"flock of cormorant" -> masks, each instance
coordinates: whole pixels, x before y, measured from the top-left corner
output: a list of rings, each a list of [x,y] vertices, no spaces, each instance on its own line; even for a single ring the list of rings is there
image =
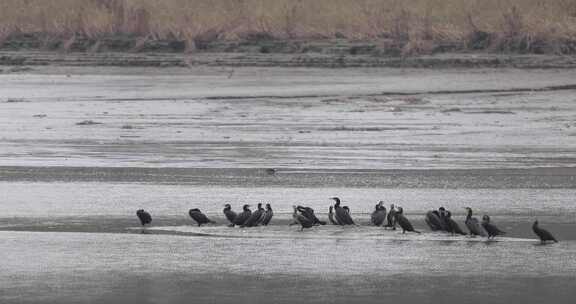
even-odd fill
[[[506,233],[490,222],[489,215],[484,215],[481,222],[473,216],[472,208],[466,207],[467,215],[464,223],[470,233],[465,232],[451,216],[451,212],[442,207],[437,210],[428,211],[425,216],[425,222],[432,231],[441,231],[455,234],[486,237],[490,239]],[[268,226],[274,214],[270,204],[266,204],[265,209],[260,202],[253,213],[248,205],[244,205],[240,213],[234,212],[230,204],[224,205],[223,212],[226,218],[230,222],[229,227],[239,226],[243,227]],[[390,205],[390,210],[387,212],[384,202],[380,201],[375,207],[370,219],[372,225],[394,230],[398,226],[402,229],[402,233],[411,232],[420,234],[421,232],[416,230],[403,212],[403,208],[398,206]],[[302,229],[328,224],[316,216],[312,208],[301,206],[293,206],[293,222],[289,225],[300,225]],[[329,206],[328,216],[329,222],[333,225],[357,225],[352,218],[348,206],[342,206],[339,197],[333,197],[334,205]],[[540,228],[537,220],[533,223],[532,230],[538,236],[542,243],[551,242],[558,242],[550,232],[544,229]],[[197,208],[189,210],[189,215],[199,226],[215,222],[211,220]],[[140,208],[136,213],[143,227],[152,222],[151,214]]]

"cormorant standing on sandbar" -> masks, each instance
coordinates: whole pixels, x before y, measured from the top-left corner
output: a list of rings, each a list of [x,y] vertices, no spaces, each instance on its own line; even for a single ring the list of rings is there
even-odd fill
[[[540,238],[542,244],[543,244],[549,241],[556,243],[558,242],[552,234],[548,231],[539,227],[537,219],[533,224],[532,228],[534,233]]]
[[[433,211],[428,211],[426,214],[425,221],[432,231],[441,231],[445,230],[444,227],[442,220],[438,211],[436,210],[431,210]]]
[[[249,208],[250,206],[246,204],[243,207],[243,211],[237,215],[235,219],[233,224],[238,226],[242,226],[251,216],[252,213],[250,209]]]
[[[446,211],[446,218],[449,226],[448,227],[449,232],[453,235],[455,234],[466,235],[466,234],[460,227],[456,221],[451,218],[451,213],[450,211]]]
[[[475,236],[481,236],[485,237],[486,236],[486,232],[482,226],[481,225],[478,219],[472,216],[472,210],[470,207],[466,207],[467,212],[467,216],[465,221],[465,225],[466,225],[470,233],[470,235]]]
[[[347,219],[347,223],[348,221],[349,225],[356,225],[356,224],[353,220],[351,216],[350,208],[347,206],[343,206],[342,208],[346,211]]]
[[[140,210],[137,210],[136,214],[140,221],[142,226],[144,226],[147,224],[151,224],[152,220],[151,214],[147,212],[143,209],[138,209]]]
[[[257,210],[254,211],[242,226],[247,227],[253,227],[258,225],[265,212],[264,208],[262,208],[262,203],[258,203],[257,206]]]
[[[313,225],[326,225],[326,222],[324,221],[319,220],[316,216],[313,209],[309,207],[298,206],[296,207],[300,213],[311,221],[312,221]]]
[[[233,210],[232,212],[231,205],[229,204],[225,204],[224,207],[223,212],[228,221],[231,223],[229,226],[234,226],[234,222],[237,216],[237,215]]]
[[[266,210],[263,217],[262,218],[260,223],[265,226],[267,226],[270,222],[273,216],[273,211],[271,207],[271,204],[267,203],[266,206]]]
[[[294,223],[290,224],[300,224],[301,226],[301,230],[299,231],[303,231],[304,228],[310,228],[314,226],[314,224],[312,220],[303,215],[298,213],[298,207],[294,206],[293,207],[294,211],[293,214]]]
[[[195,221],[196,221],[199,227],[204,224],[212,223],[216,223],[211,220],[197,208],[195,208],[189,210],[189,216]]]
[[[339,224],[335,218],[335,216],[333,210],[333,206],[329,206],[329,210],[328,217],[330,222],[334,225],[341,225],[340,222]]]
[[[483,218],[482,222],[482,226],[486,231],[488,235],[488,239],[492,239],[497,236],[499,235],[503,235],[506,233],[505,232],[501,230],[491,223],[490,222],[490,218],[488,215],[484,215]]]
[[[397,222],[402,229],[404,234],[406,231],[410,232],[414,232],[419,234],[422,233],[418,231],[414,229],[414,228],[410,222],[403,214],[403,208],[398,206],[398,210],[395,215],[396,219]]]
[[[386,209],[383,205],[384,203],[385,202],[381,201],[375,206],[375,209],[371,215],[371,223],[376,226],[382,226],[386,218]]]
[[[441,222],[443,232],[444,231],[449,232],[450,225],[449,221],[447,217],[447,213],[448,211],[443,207],[441,207],[437,210],[440,212],[438,212]]]
[[[341,202],[339,198],[337,197],[330,198],[335,201],[334,208],[336,221],[342,225],[354,225],[354,223],[348,211],[344,208],[340,206]]]
[[[387,228],[391,228],[394,230],[396,230],[396,214],[397,212],[393,203],[390,206],[390,209],[387,216],[387,224],[383,227]]]

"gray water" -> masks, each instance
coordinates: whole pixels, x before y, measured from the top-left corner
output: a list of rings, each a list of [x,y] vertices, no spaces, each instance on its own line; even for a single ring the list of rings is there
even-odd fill
[[[387,299],[413,303],[441,301],[450,303],[460,301],[499,303],[514,302],[538,303],[550,297],[558,303],[569,303],[574,295],[576,264],[576,207],[573,200],[576,189],[415,189],[238,187],[175,185],[158,185],[131,183],[85,183],[1,182],[0,190],[4,195],[0,209],[0,251],[4,255],[0,264],[0,298],[3,303],[187,303],[192,300],[225,303],[276,302],[287,303],[296,301],[342,303],[353,301],[376,303]],[[491,214],[494,222],[509,234],[494,241],[428,231],[423,221],[424,211],[441,205],[453,211],[455,219],[463,226],[464,206],[471,206],[479,214]],[[289,226],[291,205],[303,204],[313,207],[320,218],[326,220],[329,197],[339,194],[350,207],[359,227],[320,226],[301,232],[298,226]],[[224,202],[232,202],[236,210],[242,203],[271,202],[276,214],[269,227],[229,228],[221,212]],[[369,226],[369,212],[378,198],[401,205],[422,235],[408,234]],[[558,244],[540,245],[530,230],[531,221],[536,217],[562,241]],[[218,223],[198,228],[187,215],[187,209],[198,206]],[[153,214],[153,225],[142,229],[133,211],[143,207]]]
[[[427,240],[396,236],[386,239],[365,239],[353,234],[348,238],[338,236],[341,229],[329,228],[337,236],[330,238],[305,238],[302,234],[310,235],[317,232],[293,233],[289,239],[264,238],[190,237],[166,235],[53,233],[0,233],[4,255],[2,266],[2,302],[36,302],[51,303],[102,302],[187,303],[191,301],[240,302],[292,302],[296,300],[343,303],[353,301],[381,302],[385,299],[427,303],[440,300],[454,302],[463,299],[476,302],[503,303],[511,301],[534,303],[553,297],[555,303],[569,303],[574,296],[574,244],[567,242],[552,246],[540,246],[528,241],[508,240],[491,243],[477,241]],[[371,234],[382,234],[373,230]]]
[[[574,71],[466,70],[435,71],[375,69],[321,70],[312,69],[238,68],[231,78],[229,69],[203,68],[168,70],[46,67],[30,74],[0,75],[0,303],[384,303],[572,303],[576,295],[576,169],[575,102],[573,91],[457,94],[425,93],[429,91],[507,89],[572,84]],[[507,235],[490,240],[430,232],[422,221],[426,211],[442,206],[448,208],[463,227],[464,207],[472,207],[477,217],[487,214]],[[292,204],[311,206],[324,221],[332,196],[340,196],[349,207],[359,227],[318,226],[301,232],[298,226],[289,226]],[[269,227],[229,228],[220,210],[226,202],[239,210],[243,204],[271,203],[276,214]],[[400,205],[421,234],[409,234],[368,226],[370,211],[379,200]],[[557,244],[541,245],[530,229],[535,218],[561,241]],[[191,208],[200,208],[217,223],[197,228],[186,213]],[[153,225],[142,229],[134,212],[142,207],[153,215]],[[77,125],[88,120],[97,124]],[[265,169],[278,168],[273,175]]]
[[[63,68],[46,67],[30,74],[0,74],[0,166],[144,167],[149,168],[259,168],[265,167],[342,169],[521,168],[574,166],[576,158],[576,139],[575,132],[576,102],[572,91],[480,92],[484,90],[539,89],[549,86],[573,84],[576,74],[573,70],[452,70],[344,69],[236,68],[231,78],[229,69],[200,67],[189,69]],[[454,94],[464,90],[479,90],[474,94]],[[453,92],[449,94],[424,94],[428,91]],[[77,125],[88,120],[95,124]]]

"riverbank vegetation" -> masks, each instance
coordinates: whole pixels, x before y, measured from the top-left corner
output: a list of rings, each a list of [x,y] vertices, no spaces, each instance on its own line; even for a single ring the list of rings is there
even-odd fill
[[[226,51],[243,50],[242,45],[256,45],[257,52],[298,52],[323,51],[323,42],[332,49],[341,44],[356,45],[345,50],[351,52],[396,55],[426,54],[450,51],[477,51],[525,53],[576,54],[576,0],[161,0],[1,0],[0,5],[0,49],[59,49],[67,51],[166,51],[191,52],[207,50]],[[314,41],[313,47],[305,42]]]

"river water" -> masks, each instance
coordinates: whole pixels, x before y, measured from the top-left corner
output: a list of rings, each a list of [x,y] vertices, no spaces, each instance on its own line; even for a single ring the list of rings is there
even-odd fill
[[[239,69],[232,73],[226,69],[164,70],[46,68],[27,74],[0,75],[0,270],[0,303],[330,303],[364,302],[443,303],[571,303],[576,295],[576,187],[575,176],[576,138],[573,131],[576,108],[573,91],[497,93],[425,93],[429,91],[519,88],[569,84],[573,71],[432,71],[371,69],[361,70]],[[442,206],[448,208],[463,227],[464,207],[472,207],[477,217],[487,214],[507,235],[493,240],[431,232],[422,221],[426,211]],[[318,226],[303,231],[289,224],[292,205],[309,205],[325,221],[332,196],[340,196],[349,207],[359,227]],[[228,202],[238,211],[242,204],[271,203],[276,213],[269,227],[228,228],[221,207]],[[420,234],[408,234],[369,226],[369,215],[378,200],[402,206]],[[541,245],[530,228],[536,218],[561,241],[557,244]],[[197,228],[186,213],[189,208],[200,208],[217,223]],[[141,228],[134,211],[143,207],[154,216],[151,227]]]

